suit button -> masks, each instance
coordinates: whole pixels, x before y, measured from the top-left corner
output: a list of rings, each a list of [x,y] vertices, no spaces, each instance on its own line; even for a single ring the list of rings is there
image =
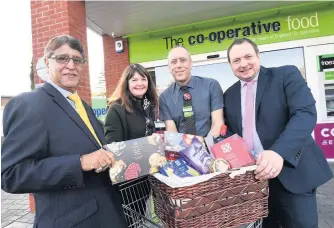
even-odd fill
[[[295,157],[295,161],[296,160],[300,157],[301,153],[301,151],[299,151]]]

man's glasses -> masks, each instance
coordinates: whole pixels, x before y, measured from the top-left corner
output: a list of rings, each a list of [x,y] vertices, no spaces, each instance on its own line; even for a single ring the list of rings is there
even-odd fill
[[[51,59],[55,59],[57,63],[62,64],[68,64],[72,58],[73,63],[76,65],[81,65],[85,63],[87,61],[79,57],[72,57],[71,59],[71,57],[64,55],[57,55],[49,58]]]

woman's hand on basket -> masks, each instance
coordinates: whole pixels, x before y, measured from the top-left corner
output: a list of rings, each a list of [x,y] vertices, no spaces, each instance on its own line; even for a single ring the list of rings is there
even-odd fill
[[[259,179],[260,180],[266,180],[274,178],[278,176],[282,169],[284,160],[283,159],[279,154],[271,150],[264,150],[258,157],[256,163],[258,166],[254,173],[256,174],[255,178]]]

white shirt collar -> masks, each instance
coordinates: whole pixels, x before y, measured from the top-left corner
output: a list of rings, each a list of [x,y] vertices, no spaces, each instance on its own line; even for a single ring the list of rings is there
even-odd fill
[[[66,98],[71,95],[74,94],[60,87],[51,80],[49,79],[48,78],[47,83],[48,83],[52,85],[54,87]]]

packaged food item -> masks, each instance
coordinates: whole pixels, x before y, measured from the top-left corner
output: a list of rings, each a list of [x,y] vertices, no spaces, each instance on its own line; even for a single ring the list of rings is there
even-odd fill
[[[138,178],[139,175],[141,171],[142,171],[140,166],[139,164],[134,162],[135,163],[131,163],[128,167],[125,172],[125,180],[129,180],[133,179]]]
[[[175,175],[182,178],[185,177],[189,177],[198,176],[201,174],[191,167],[188,166],[185,161],[181,158],[178,159],[174,161],[170,162],[169,162],[159,168],[160,173],[166,176],[171,177],[174,175]]]
[[[195,169],[200,173],[202,174],[206,174],[210,173],[210,170],[212,165],[214,161],[214,159],[211,154],[209,154],[205,148],[206,147],[200,146],[198,143],[194,142],[196,143],[190,145],[189,147],[184,149],[180,151],[180,153],[188,165],[189,165]]]
[[[184,149],[188,147],[192,144],[194,140],[204,145],[204,143],[200,141],[199,137],[194,135],[172,132],[165,131],[164,133],[165,149],[165,154],[168,161],[172,161],[176,160],[181,157],[180,153],[179,152]]]
[[[167,161],[165,157],[158,153],[153,153],[149,158],[149,163],[151,167],[149,172],[151,173],[155,173],[159,171],[159,167],[163,166]]]
[[[109,173],[111,181],[113,182],[117,182],[122,179],[124,179],[124,174],[127,166],[124,162],[123,160],[120,160],[116,161],[112,168],[109,169]]]
[[[248,149],[245,142],[239,135],[235,134],[214,145],[211,147],[211,151],[213,155],[217,160],[217,158],[221,158],[223,159],[229,163],[231,169],[238,168],[245,166],[255,165],[255,160],[251,153]]]
[[[161,134],[154,134],[149,136],[126,141],[120,142],[116,142],[109,144],[103,146],[104,149],[113,153],[115,158],[115,165],[109,169],[110,178],[113,184],[122,182],[140,177],[152,173],[158,172],[160,166],[166,163],[166,159],[164,155],[164,142]]]
[[[217,158],[219,159],[214,159],[214,161],[212,165],[211,164],[211,168],[210,171],[213,172],[220,172],[225,173],[229,168],[230,170],[230,166],[228,162],[221,158]]]

